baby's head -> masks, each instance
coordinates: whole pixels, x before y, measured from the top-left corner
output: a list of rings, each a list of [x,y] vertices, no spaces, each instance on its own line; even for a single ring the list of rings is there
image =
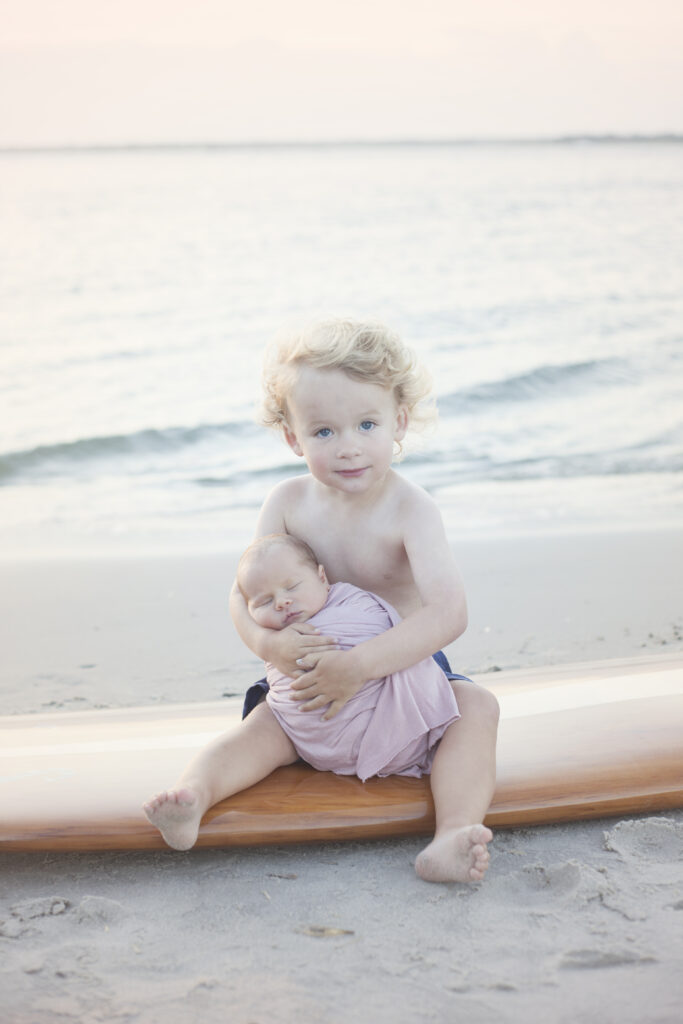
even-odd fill
[[[247,604],[248,611],[255,622],[264,627],[279,630],[295,622],[305,621],[321,610],[327,599],[329,588],[324,569],[309,546],[301,540],[288,534],[271,534],[256,541],[248,547],[241,557],[237,570],[237,584]]]
[[[435,418],[434,405],[427,401],[431,388],[431,380],[426,370],[418,364],[414,355],[397,334],[377,322],[339,318],[316,322],[304,330],[280,337],[268,348],[264,367],[262,419],[264,424],[285,431],[292,420],[288,401],[302,367],[309,367],[319,370],[340,370],[353,380],[377,385],[391,392],[396,408],[404,409],[407,423],[415,428]]]

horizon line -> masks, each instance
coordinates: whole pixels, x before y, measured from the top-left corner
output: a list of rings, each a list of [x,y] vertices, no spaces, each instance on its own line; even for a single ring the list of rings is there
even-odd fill
[[[656,142],[683,143],[683,132],[635,133],[569,133],[552,136],[513,136],[425,138],[399,137],[382,139],[362,138],[265,140],[136,142],[25,144],[0,144],[0,155],[39,153],[187,151],[199,150],[208,151],[257,149],[305,149],[423,147],[428,148],[468,146],[540,145],[651,143]]]

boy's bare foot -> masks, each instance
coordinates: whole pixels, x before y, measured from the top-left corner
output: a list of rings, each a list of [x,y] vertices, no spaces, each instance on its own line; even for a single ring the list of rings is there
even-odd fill
[[[418,876],[427,881],[436,882],[470,882],[482,880],[489,865],[490,856],[487,845],[493,837],[491,830],[480,823],[440,832],[433,840],[417,857],[415,867]]]
[[[188,788],[183,788],[157,794],[153,799],[143,805],[143,809],[148,819],[160,832],[168,845],[177,850],[188,850],[196,843],[201,817],[198,802],[197,794]]]

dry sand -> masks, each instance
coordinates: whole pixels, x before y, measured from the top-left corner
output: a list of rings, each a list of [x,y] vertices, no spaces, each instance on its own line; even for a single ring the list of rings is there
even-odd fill
[[[496,835],[489,878],[480,885],[431,886],[415,878],[411,865],[422,841],[413,840],[173,853],[9,854],[0,855],[0,1019],[11,1024],[51,1024],[62,1021],[183,1022],[428,1022],[679,1022],[683,995],[683,810],[645,817],[501,831]],[[259,674],[259,663],[240,645],[227,616],[227,593],[236,555],[226,553],[209,558],[7,561],[0,568],[1,688],[3,713],[26,713],[220,698],[240,692]],[[471,541],[456,548],[469,590],[471,622],[467,635],[449,651],[453,665],[463,672],[683,652],[682,533],[662,532]]]

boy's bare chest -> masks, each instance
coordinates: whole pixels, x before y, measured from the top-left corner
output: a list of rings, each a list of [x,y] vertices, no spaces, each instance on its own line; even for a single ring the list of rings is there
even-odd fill
[[[301,537],[310,545],[325,568],[330,582],[347,582],[361,588],[375,592],[396,606],[405,615],[408,606],[413,604],[415,587],[400,533],[380,518],[341,517],[320,515],[320,510],[301,508],[286,518],[288,531]]]

